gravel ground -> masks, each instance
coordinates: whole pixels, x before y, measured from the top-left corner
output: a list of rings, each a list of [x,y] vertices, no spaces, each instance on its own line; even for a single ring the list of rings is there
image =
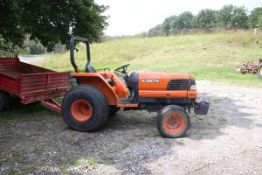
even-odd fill
[[[39,105],[17,106],[8,112],[1,113],[0,122],[0,174],[173,174],[262,174],[262,103],[262,89],[233,86],[224,84],[201,81],[197,83],[201,98],[212,102],[208,116],[197,116],[191,113],[191,127],[185,138],[167,139],[161,137],[156,128],[156,113],[148,113],[144,111],[120,111],[114,117],[110,118],[106,125],[102,130],[92,133],[77,132],[69,129],[63,121],[60,115],[48,111]]]

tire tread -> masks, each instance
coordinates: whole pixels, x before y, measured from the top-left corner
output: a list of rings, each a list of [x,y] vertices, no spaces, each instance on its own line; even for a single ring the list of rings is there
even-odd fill
[[[105,122],[107,120],[109,111],[109,107],[106,96],[97,88],[93,86],[87,85],[81,85],[69,91],[64,98],[62,104],[62,112],[65,122],[72,128],[76,130],[83,131],[93,131],[101,128]],[[96,116],[92,116],[93,120],[80,123],[72,119],[74,117],[72,117],[70,109],[67,109],[74,98],[79,94],[84,96],[86,96],[82,98],[90,98],[93,102],[91,103],[96,103],[91,107],[95,107],[97,111],[96,115],[92,114]]]

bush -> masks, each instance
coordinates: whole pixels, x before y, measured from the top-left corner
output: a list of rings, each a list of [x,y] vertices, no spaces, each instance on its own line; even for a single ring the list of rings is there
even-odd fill
[[[29,53],[32,55],[38,55],[46,53],[46,50],[43,46],[39,44],[34,44],[36,45],[30,45],[29,48]]]
[[[24,40],[24,44],[23,49],[24,47],[26,51],[27,49],[28,54],[35,55],[45,54],[46,52],[46,48],[44,47],[43,46],[38,40],[30,40],[30,38],[31,37],[27,36],[25,42]],[[25,53],[27,52],[23,51],[21,51]]]

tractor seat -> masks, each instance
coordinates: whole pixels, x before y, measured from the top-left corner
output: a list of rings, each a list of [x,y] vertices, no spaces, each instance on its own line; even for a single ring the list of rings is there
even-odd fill
[[[85,72],[94,73],[96,73],[96,71],[94,67],[90,65],[87,65],[86,68]]]

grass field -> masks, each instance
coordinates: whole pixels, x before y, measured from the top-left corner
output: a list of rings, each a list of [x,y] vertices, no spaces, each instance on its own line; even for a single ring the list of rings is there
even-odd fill
[[[129,70],[152,71],[163,71],[185,73],[191,73],[195,75],[197,79],[200,79],[216,81],[223,81],[235,84],[262,86],[262,81],[255,75],[242,75],[234,71],[236,66],[251,60],[257,60],[262,57],[262,32],[258,33],[255,38],[252,31],[228,31],[230,32],[213,33],[205,34],[201,33],[166,37],[143,38],[129,37],[105,42],[97,44],[92,44],[91,48],[92,64],[97,68],[103,68],[108,67],[113,69],[121,65],[129,63],[131,65]],[[69,60],[69,53],[63,54],[55,54],[46,62],[41,65],[45,67],[60,71],[67,71],[72,70]],[[80,50],[76,56],[80,68],[84,68],[85,62],[85,53],[80,45]]]

